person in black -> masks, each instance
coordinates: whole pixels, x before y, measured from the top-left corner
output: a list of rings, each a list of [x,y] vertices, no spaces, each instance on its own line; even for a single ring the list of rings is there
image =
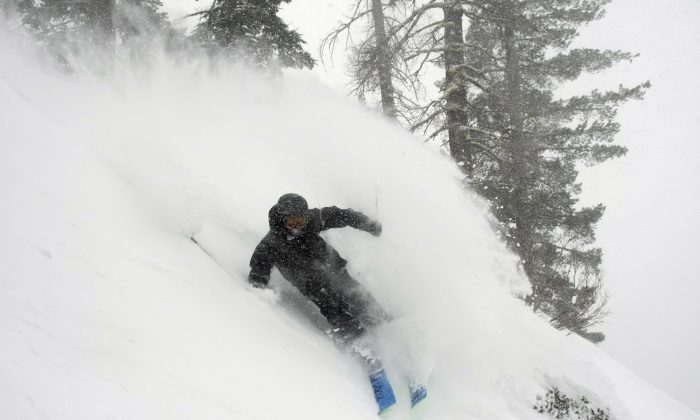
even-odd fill
[[[346,270],[346,260],[318,234],[332,228],[352,227],[379,236],[383,230],[381,224],[354,210],[329,207],[309,209],[306,200],[298,194],[284,194],[270,210],[268,215],[270,230],[257,246],[250,261],[249,282],[256,287],[268,287],[272,267],[277,267],[283,277],[314,303],[332,326],[332,336],[340,342],[346,342],[362,335],[369,328],[388,317],[377,303]]]

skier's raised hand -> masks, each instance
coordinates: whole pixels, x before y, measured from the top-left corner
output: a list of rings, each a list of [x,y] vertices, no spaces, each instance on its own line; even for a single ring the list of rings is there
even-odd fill
[[[364,230],[373,235],[377,237],[381,235],[382,231],[382,224],[379,222],[375,220],[369,220],[364,228]]]

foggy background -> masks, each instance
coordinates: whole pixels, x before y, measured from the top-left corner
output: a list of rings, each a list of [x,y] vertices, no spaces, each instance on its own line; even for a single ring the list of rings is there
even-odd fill
[[[700,84],[697,79],[700,60],[700,0],[652,1],[616,0],[609,6],[606,18],[594,24],[581,37],[580,44],[628,50],[642,54],[635,62],[600,75],[592,83],[608,80],[631,83],[648,79],[653,83],[644,101],[625,104],[618,115],[622,127],[618,142],[630,148],[627,156],[586,171],[583,179],[585,201],[602,201],[608,209],[598,228],[598,243],[603,249],[606,281],[611,294],[610,309],[612,313],[602,327],[607,337],[601,347],[640,375],[696,411],[700,411],[700,309],[700,276],[697,271],[700,254],[700,141]]]

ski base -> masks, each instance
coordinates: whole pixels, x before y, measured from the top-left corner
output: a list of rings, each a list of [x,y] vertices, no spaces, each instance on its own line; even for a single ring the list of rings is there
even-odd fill
[[[379,370],[370,374],[369,378],[371,383],[375,398],[379,408],[379,414],[383,414],[387,409],[391,407],[397,402],[392,388],[390,384],[386,373],[384,369]]]
[[[409,387],[411,404],[411,408],[415,407],[419,403],[424,400],[427,396],[427,390],[425,386],[416,384],[418,385],[413,385]]]

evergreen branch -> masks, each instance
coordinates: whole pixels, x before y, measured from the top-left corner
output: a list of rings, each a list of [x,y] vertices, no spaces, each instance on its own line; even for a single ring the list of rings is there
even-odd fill
[[[474,146],[475,146],[483,152],[494,160],[500,163],[504,162],[503,161],[503,160],[491,151],[487,146],[480,143],[476,141],[469,139],[471,140],[468,140],[469,145]]]

